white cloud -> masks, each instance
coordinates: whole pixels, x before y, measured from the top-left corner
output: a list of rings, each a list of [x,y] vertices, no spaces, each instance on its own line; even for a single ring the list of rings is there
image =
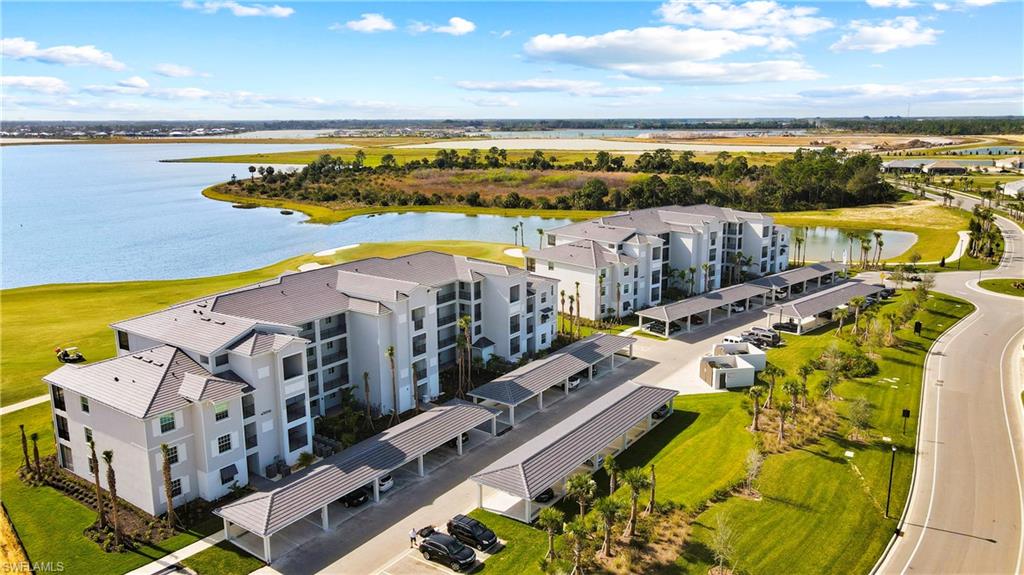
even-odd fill
[[[16,60],[31,60],[51,64],[57,64],[69,66],[95,66],[115,70],[122,70],[127,66],[116,60],[109,52],[105,52],[92,45],[75,46],[69,45],[62,45],[45,48],[40,48],[38,43],[20,37],[0,39],[0,54],[5,58]]]
[[[373,33],[387,31],[391,31],[396,28],[393,22],[389,19],[378,13],[363,13],[360,19],[349,21],[342,25],[337,23],[330,26],[330,30],[341,30],[346,29],[363,33]]]
[[[201,100],[209,98],[213,93],[204,89],[192,87],[184,88],[167,88],[148,90],[143,94],[148,97],[166,100]]]
[[[132,76],[132,77],[122,80],[117,83],[119,86],[136,89],[145,90],[150,86],[148,81],[139,76]]]
[[[21,90],[31,92],[46,94],[61,94],[69,91],[68,85],[64,80],[50,76],[0,76],[0,85],[5,90]]]
[[[210,75],[206,73],[199,72],[190,67],[171,63],[162,63],[155,66],[153,70],[156,74],[167,77],[177,78],[194,77],[209,77]]]
[[[463,100],[480,107],[519,107],[519,102],[507,96],[500,95],[498,96],[468,97],[464,97]]]
[[[834,43],[830,48],[834,51],[859,50],[868,50],[874,53],[882,53],[901,48],[935,44],[937,38],[941,31],[930,28],[924,27],[913,17],[898,17],[893,19],[884,21],[876,25],[864,20],[855,20],[850,23],[850,32],[843,35],[838,42]]]
[[[608,87],[596,81],[543,78],[507,81],[472,81],[468,80],[456,82],[457,87],[468,90],[491,92],[520,93],[529,92],[560,92],[580,96],[607,97],[640,96],[661,93],[663,89],[657,86],[642,86]]]
[[[948,3],[942,2],[937,2],[932,4],[933,8],[937,11],[947,11],[951,9],[951,7]]]
[[[918,5],[912,0],[866,0],[868,5],[873,8],[909,8]]]
[[[831,20],[817,16],[818,9],[810,6],[800,6],[786,7],[773,0],[756,0],[735,4],[727,0],[669,0],[658,8],[657,12],[663,21],[674,24],[721,30],[741,30],[772,35],[793,36],[808,36],[817,32],[832,28],[834,24]]]
[[[798,60],[770,60],[751,62],[673,62],[658,64],[642,64],[622,65],[615,68],[630,76],[639,78],[687,83],[718,84],[728,84],[816,80],[825,76]]]
[[[471,21],[456,16],[449,19],[447,25],[436,25],[417,21],[413,21],[409,24],[408,29],[412,34],[430,32],[447,34],[457,36],[461,36],[473,32],[476,28],[476,24]]]
[[[195,10],[208,14],[214,14],[222,10],[226,10],[239,17],[264,17],[285,18],[290,16],[296,11],[289,7],[285,7],[275,4],[271,6],[260,4],[242,4],[233,0],[210,0],[199,2],[192,0],[184,0],[181,5],[184,9]]]
[[[992,76],[988,77],[958,77],[927,79],[904,83],[840,85],[807,90],[789,94],[766,94],[746,96],[738,94],[726,96],[728,100],[807,110],[821,110],[840,109],[850,114],[871,110],[892,110],[903,111],[908,103],[917,106],[928,106],[932,104],[944,104],[948,106],[960,103],[966,105],[992,104],[997,105],[1019,103],[1024,96],[1024,78]]]

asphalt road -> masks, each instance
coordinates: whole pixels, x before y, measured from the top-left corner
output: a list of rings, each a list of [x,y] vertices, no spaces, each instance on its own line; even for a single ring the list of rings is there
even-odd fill
[[[998,269],[984,272],[947,272],[936,275],[936,290],[970,300],[978,309],[937,341],[926,363],[919,434],[917,471],[902,532],[879,567],[879,573],[1021,573],[1024,496],[1021,485],[1024,439],[1020,391],[1020,353],[1024,337],[1024,303],[1018,298],[994,294],[976,287],[980,277],[1024,277],[1024,241],[1020,227],[1002,218],[998,222],[1006,241],[1006,252]],[[964,209],[970,209],[978,201],[962,195]]]

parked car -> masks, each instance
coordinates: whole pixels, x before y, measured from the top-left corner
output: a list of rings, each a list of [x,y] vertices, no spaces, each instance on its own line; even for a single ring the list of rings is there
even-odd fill
[[[464,544],[474,547],[482,551],[490,548],[497,543],[497,538],[494,532],[477,520],[460,514],[453,517],[447,524],[447,530],[449,534]]]
[[[662,405],[650,415],[655,419],[663,419],[669,415],[669,407],[666,405]]]
[[[746,339],[740,335],[727,335],[723,337],[723,343],[745,343]]]
[[[760,345],[775,346],[781,343],[781,337],[775,331],[764,328],[753,328],[750,330],[742,333],[741,335],[752,340],[755,345]]]
[[[824,284],[831,283],[832,281],[832,277],[830,274],[829,276],[825,276],[821,277],[821,283]]]
[[[446,445],[451,448],[458,448],[458,438],[453,438],[452,440],[448,441]],[[469,440],[469,435],[466,431],[461,434],[463,446],[467,444]]]
[[[782,288],[776,288],[774,291],[774,296],[777,298],[784,298],[788,297],[789,293],[788,289]]]
[[[912,282],[920,282],[922,278],[918,275],[911,275],[906,278],[906,280]]]
[[[341,497],[339,500],[345,507],[349,508],[354,507],[358,507],[366,503],[369,499],[369,494],[367,488],[360,488]]]
[[[644,325],[644,330],[658,334],[665,334],[665,324],[661,321],[653,321]],[[675,333],[683,329],[677,323],[671,322],[669,326],[669,334]]]
[[[883,299],[888,299],[892,297],[896,294],[896,290],[893,288],[885,288],[880,291],[878,295]]]
[[[568,378],[568,386],[569,390],[574,390],[578,388],[582,378],[578,375]]]
[[[546,503],[552,501],[555,497],[555,493],[553,488],[548,488],[543,491],[532,499],[536,502],[541,503]]]
[[[691,325],[703,325],[705,321],[703,315],[691,315],[690,318]]]
[[[801,285],[794,285],[790,287],[790,289],[791,293],[796,294],[802,293],[804,289]]]
[[[720,306],[720,309],[725,310],[731,309],[732,312],[743,312],[746,308],[744,304],[737,302],[724,306]]]
[[[585,466],[593,468],[598,468],[602,467],[605,457],[602,453],[596,457],[596,462],[595,458],[591,458],[585,461],[584,464]]]
[[[381,493],[386,492],[390,490],[394,487],[394,483],[393,478],[389,473],[379,479],[379,490]]]
[[[777,331],[784,331],[794,333],[798,332],[798,325],[794,322],[777,322],[772,325],[772,328]]]
[[[440,533],[435,531],[421,541],[419,549],[425,559],[445,564],[455,571],[462,571],[470,569],[476,563],[476,556],[474,551],[450,535]]]

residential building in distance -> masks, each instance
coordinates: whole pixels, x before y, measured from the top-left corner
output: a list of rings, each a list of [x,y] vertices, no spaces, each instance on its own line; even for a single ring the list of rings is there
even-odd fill
[[[161,443],[170,447],[175,504],[198,497],[212,501],[228,493],[232,484],[246,485],[251,475],[275,475],[267,469],[280,461],[292,465],[303,451],[311,451],[314,418],[339,404],[345,387],[384,414],[395,409],[393,388],[397,388],[399,412],[440,396],[440,373],[455,363],[460,317],[469,316],[467,327],[474,355],[486,360],[494,355],[512,361],[549,347],[554,339],[557,280],[531,274],[520,268],[435,252],[422,252],[392,259],[372,258],[281,276],[265,282],[179,304],[160,311],[113,324],[117,357],[91,364],[63,366],[43,378],[50,386],[60,465],[91,480],[88,440],[95,440],[97,451],[114,450],[120,496],[149,513],[160,514],[167,510],[163,487]]]
[[[548,230],[546,234],[547,247],[526,254],[526,268],[533,273],[555,279],[566,293],[575,295],[578,281],[581,317],[596,319],[626,315],[636,310],[660,304],[676,270],[692,271],[692,286],[689,279],[682,288],[695,294],[730,285],[744,274],[753,277],[784,271],[788,266],[789,228],[775,225],[770,216],[707,205],[669,206],[626,212]]]

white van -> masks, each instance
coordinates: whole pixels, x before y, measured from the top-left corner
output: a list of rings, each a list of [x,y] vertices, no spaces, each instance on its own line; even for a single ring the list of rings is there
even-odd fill
[[[745,339],[741,336],[737,335],[727,335],[723,337],[723,343],[728,343],[732,344],[737,343],[744,343]]]

